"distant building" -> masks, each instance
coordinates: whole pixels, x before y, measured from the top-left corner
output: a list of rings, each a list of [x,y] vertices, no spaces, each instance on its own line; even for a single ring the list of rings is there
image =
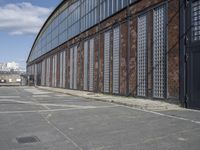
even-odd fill
[[[8,72],[12,70],[15,71],[20,71],[19,66],[19,64],[14,62],[7,62],[5,63],[0,63],[0,71],[4,71]]]
[[[9,62],[5,63],[0,63],[0,86],[5,85],[22,85],[22,81],[23,81],[23,85],[25,85],[26,79],[24,73],[25,72],[20,71],[20,68],[18,63],[12,62]]]

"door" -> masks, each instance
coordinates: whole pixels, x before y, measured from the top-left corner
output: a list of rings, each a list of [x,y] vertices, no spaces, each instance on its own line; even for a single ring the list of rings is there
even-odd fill
[[[188,9],[187,12],[188,12],[187,17],[187,29],[190,29],[187,31],[189,31],[187,36],[188,36],[187,55],[187,79],[188,79],[187,84],[188,82],[187,91],[187,95],[188,99],[187,106],[190,108],[195,108],[200,109],[200,0],[191,0],[189,3]]]

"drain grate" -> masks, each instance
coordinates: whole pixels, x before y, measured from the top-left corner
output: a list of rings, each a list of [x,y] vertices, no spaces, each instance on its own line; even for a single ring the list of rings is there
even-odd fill
[[[40,141],[38,137],[34,136],[29,136],[25,137],[17,137],[16,139],[19,144],[24,144],[31,143],[35,143]]]

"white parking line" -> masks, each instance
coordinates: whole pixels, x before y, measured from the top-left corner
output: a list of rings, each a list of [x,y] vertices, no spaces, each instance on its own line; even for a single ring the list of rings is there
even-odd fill
[[[80,150],[83,150],[79,145],[66,134],[63,132],[52,123],[47,119],[49,118],[45,118],[42,114],[40,114],[43,119],[52,127],[64,137],[67,141],[71,142],[74,146]]]
[[[153,111],[142,109],[131,107],[127,106],[117,105],[120,106],[124,107],[134,110],[136,110],[148,113],[154,114],[159,116],[168,117],[166,118],[171,118],[179,120],[191,122],[196,124],[200,125],[200,121],[190,119],[182,117],[174,116],[161,113]]]
[[[96,108],[96,106],[89,106],[75,105],[62,104],[58,104],[46,103],[40,103],[36,101],[32,102],[34,101],[30,102],[32,101],[27,101],[13,100],[10,99],[6,100],[0,100],[0,102],[12,102],[22,104],[34,105],[43,106],[53,106],[62,107],[66,107],[81,108]]]
[[[31,93],[34,95],[47,94],[51,93],[53,92],[48,92],[37,89],[33,88],[35,89],[24,89],[24,91]]]
[[[28,113],[40,113],[45,112],[43,113],[48,112],[54,112],[63,111],[78,110],[82,110],[97,109],[106,108],[110,108],[119,107],[117,106],[102,106],[98,107],[92,107],[78,108],[73,108],[61,109],[57,109],[43,110],[37,110],[23,111],[0,111],[0,114],[13,114]]]
[[[0,96],[0,99],[4,99],[15,98],[20,98],[20,96]]]

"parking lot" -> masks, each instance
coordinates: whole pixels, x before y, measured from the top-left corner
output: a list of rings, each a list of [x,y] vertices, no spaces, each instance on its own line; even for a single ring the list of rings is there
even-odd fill
[[[103,102],[71,96],[69,95],[41,90],[33,87],[0,87],[0,150],[200,150],[200,111],[191,110],[150,111]]]

